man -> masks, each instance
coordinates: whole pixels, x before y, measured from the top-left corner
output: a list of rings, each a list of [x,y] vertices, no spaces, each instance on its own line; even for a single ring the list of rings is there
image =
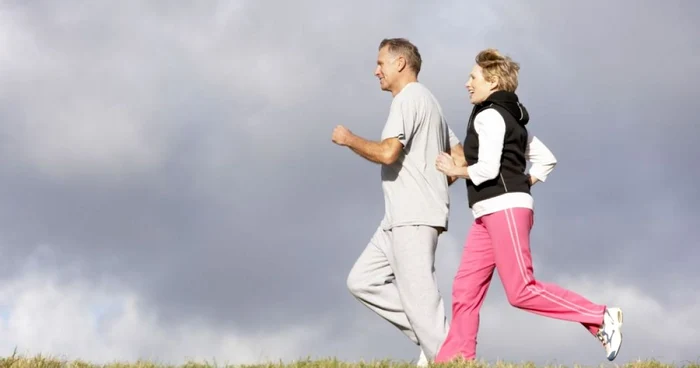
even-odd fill
[[[347,285],[351,293],[363,304],[398,328],[422,350],[419,366],[433,360],[446,336],[448,327],[442,298],[439,292],[434,271],[434,262],[438,236],[448,228],[449,202],[448,186],[455,180],[439,172],[433,164],[441,152],[450,152],[457,161],[465,161],[462,146],[445,121],[439,103],[429,90],[417,80],[422,61],[419,50],[405,38],[383,39],[380,44],[375,74],[382,90],[391,92],[393,99],[380,141],[370,141],[355,135],[343,126],[337,126],[332,135],[332,142],[349,148],[365,159],[381,165],[381,175],[385,204],[385,215],[369,243],[352,268],[347,279]]]

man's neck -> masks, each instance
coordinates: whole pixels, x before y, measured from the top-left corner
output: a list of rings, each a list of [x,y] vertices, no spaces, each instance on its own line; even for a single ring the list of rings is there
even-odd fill
[[[409,76],[411,77],[406,77],[405,79],[398,81],[397,86],[392,91],[392,97],[394,97],[399,93],[409,84],[414,82],[418,82],[416,77],[414,76]]]

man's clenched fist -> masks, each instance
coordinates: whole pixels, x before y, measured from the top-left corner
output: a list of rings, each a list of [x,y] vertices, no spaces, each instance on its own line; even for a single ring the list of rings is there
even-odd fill
[[[342,146],[346,145],[349,137],[350,137],[352,133],[348,129],[341,125],[337,125],[334,129],[332,135],[332,141],[337,144]]]

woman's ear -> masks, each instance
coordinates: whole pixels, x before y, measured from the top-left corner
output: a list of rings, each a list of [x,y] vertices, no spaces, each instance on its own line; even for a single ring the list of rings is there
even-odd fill
[[[490,90],[493,91],[497,90],[497,89],[499,85],[499,77],[495,75],[493,75],[492,74],[491,79],[489,82]]]

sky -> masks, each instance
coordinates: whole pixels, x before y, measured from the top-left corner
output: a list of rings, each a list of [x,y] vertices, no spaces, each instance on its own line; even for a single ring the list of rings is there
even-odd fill
[[[530,112],[529,128],[555,155],[559,163],[547,181],[534,187],[536,220],[531,239],[536,278],[571,289],[597,302],[625,309],[624,342],[616,363],[652,358],[675,363],[699,360],[700,308],[698,257],[698,169],[696,88],[700,81],[700,5],[692,1],[507,1],[381,2],[237,0],[164,1],[1,1],[0,6],[0,321],[0,355],[37,353],[102,362],[144,359],[176,363],[191,359],[235,364],[328,357],[350,360],[417,359],[419,351],[404,335],[354,300],[345,287],[347,274],[381,220],[384,207],[378,166],[331,142],[332,129],[339,123],[367,139],[379,139],[392,99],[373,76],[379,42],[386,37],[405,37],[417,44],[424,61],[419,78],[439,99],[451,128],[463,139],[471,106],[464,86],[478,51],[493,46],[521,63],[519,96]],[[480,359],[595,365],[605,362],[603,347],[579,325],[533,315],[510,306],[496,275],[484,304],[477,352]],[[450,231],[439,238],[436,268],[449,317],[452,282],[472,219],[463,180],[451,186]]]

